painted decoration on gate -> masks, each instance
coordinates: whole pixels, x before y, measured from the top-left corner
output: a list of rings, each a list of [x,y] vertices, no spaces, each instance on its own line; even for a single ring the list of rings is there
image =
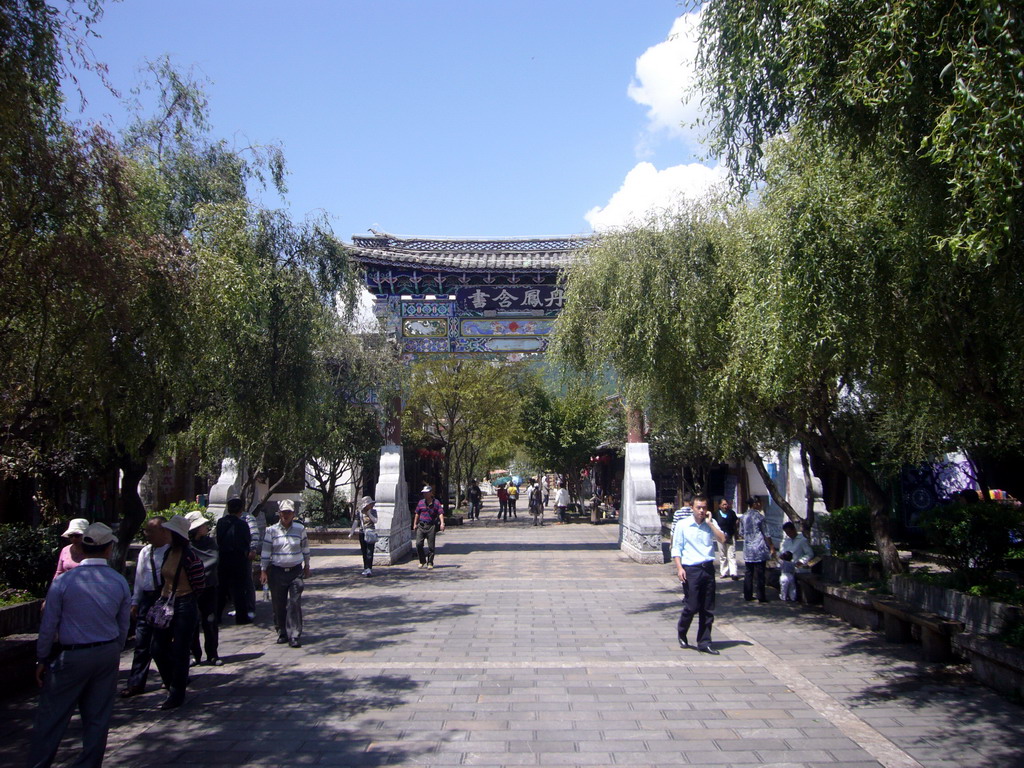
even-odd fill
[[[413,337],[442,337],[447,335],[448,327],[448,319],[415,318],[417,319],[405,319],[403,322],[403,335]]]
[[[475,318],[461,320],[461,332],[463,336],[472,337],[481,337],[536,336],[549,334],[553,326],[554,320],[541,318],[493,319]]]

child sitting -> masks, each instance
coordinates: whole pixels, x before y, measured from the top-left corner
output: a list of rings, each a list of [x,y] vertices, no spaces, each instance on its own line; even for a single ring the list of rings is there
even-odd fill
[[[782,601],[796,601],[795,565],[792,552],[787,551],[780,554],[780,593]]]

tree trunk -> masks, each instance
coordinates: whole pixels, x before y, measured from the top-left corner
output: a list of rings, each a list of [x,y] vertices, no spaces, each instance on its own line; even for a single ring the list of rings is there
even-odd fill
[[[811,471],[808,454],[805,446],[801,443],[800,454],[805,485],[806,507],[806,516],[803,522],[803,532],[806,537],[810,539],[815,517],[814,504],[813,477]]]
[[[884,573],[887,577],[904,572],[897,550],[891,534],[889,509],[889,499],[885,491],[864,464],[853,457],[842,442],[832,431],[828,423],[819,426],[819,431],[801,430],[796,437],[814,448],[819,455],[842,470],[849,478],[864,494],[867,499],[871,514],[871,528]]]
[[[146,510],[138,491],[139,484],[148,469],[148,460],[133,460],[128,457],[123,457],[117,461],[122,474],[118,497],[120,513],[116,534],[118,541],[109,564],[119,572],[123,572],[129,548],[146,518]]]
[[[771,498],[784,512],[790,520],[799,523],[800,519],[795,510],[778,488],[776,484],[769,474],[759,453],[751,445],[747,444],[744,446],[748,460],[749,459],[768,490]]]

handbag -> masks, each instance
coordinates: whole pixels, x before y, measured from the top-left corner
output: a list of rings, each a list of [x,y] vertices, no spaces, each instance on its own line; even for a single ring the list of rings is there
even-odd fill
[[[156,629],[167,629],[173,621],[176,604],[176,593],[178,581],[184,562],[184,549],[180,556],[172,587],[172,594],[168,597],[159,597],[150,608],[146,615],[147,622]],[[151,567],[153,569],[155,585],[155,567],[151,558]]]
[[[378,534],[375,529],[364,529],[363,534],[365,543],[371,544],[375,543],[379,538]]]

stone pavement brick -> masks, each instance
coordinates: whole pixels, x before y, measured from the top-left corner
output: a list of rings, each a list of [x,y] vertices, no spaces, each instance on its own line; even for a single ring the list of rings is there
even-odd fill
[[[159,692],[116,703],[106,762],[108,766],[199,765],[471,766],[746,766],[866,768],[945,765],[1012,766],[1024,751],[1024,723],[1019,709],[965,678],[919,662],[912,648],[887,645],[881,638],[802,607],[773,603],[757,607],[745,604],[733,582],[720,582],[715,639],[723,655],[712,658],[676,648],[673,629],[681,602],[670,566],[640,566],[619,556],[614,526],[570,525],[535,529],[514,522],[500,527],[460,526],[439,537],[438,569],[422,573],[412,564],[376,569],[374,579],[363,579],[356,543],[314,548],[314,577],[307,582],[304,648],[277,647],[262,601],[255,626],[222,628],[223,668],[196,667],[185,707],[173,713],[158,712]],[[34,708],[33,696],[0,700],[0,765],[21,764]],[[73,760],[75,725],[59,757]]]

